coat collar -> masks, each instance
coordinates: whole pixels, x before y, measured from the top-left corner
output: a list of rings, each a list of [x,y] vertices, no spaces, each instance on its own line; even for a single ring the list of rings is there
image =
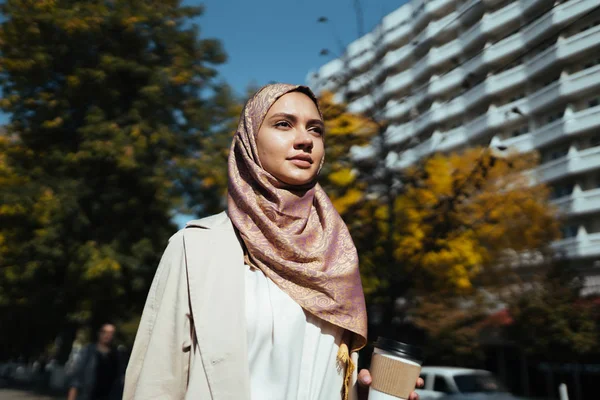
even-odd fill
[[[225,212],[213,216],[189,222],[184,230],[184,242],[186,257],[190,303],[199,350],[213,399],[236,399],[245,400],[249,398],[250,386],[245,308],[245,273],[242,248],[229,217]]]

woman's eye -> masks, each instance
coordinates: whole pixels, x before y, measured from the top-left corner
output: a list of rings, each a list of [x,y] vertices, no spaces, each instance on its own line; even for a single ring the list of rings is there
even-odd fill
[[[314,132],[315,132],[320,135],[323,135],[323,129],[320,127],[314,127],[309,129]]]
[[[280,121],[275,124],[275,127],[283,127],[287,128],[292,126],[286,121]]]

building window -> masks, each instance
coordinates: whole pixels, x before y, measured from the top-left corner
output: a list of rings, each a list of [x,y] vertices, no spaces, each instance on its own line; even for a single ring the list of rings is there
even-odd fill
[[[512,102],[517,101],[524,98],[525,96],[525,92],[520,92],[514,95],[509,99],[509,103]]]
[[[568,150],[556,150],[558,151],[553,151],[550,155],[550,159],[553,160],[559,159],[567,155],[568,154]]]
[[[551,198],[554,199],[558,199],[572,194],[574,186],[574,184],[565,184],[561,185],[556,185],[552,187],[551,194]]]
[[[561,231],[563,238],[567,239],[568,238],[573,238],[577,236],[578,228],[577,226],[573,225],[566,225],[561,228]]]
[[[593,28],[596,26],[600,25],[600,19],[593,21],[586,25],[582,27],[581,26],[580,32],[584,32],[585,31]]]
[[[528,125],[524,125],[519,128],[516,129],[511,132],[511,137],[516,137],[520,136],[529,132],[529,128]]]
[[[596,58],[589,61],[588,63],[584,64],[584,69],[588,69],[593,67],[599,64],[600,64],[600,58]]]
[[[550,162],[564,157],[568,154],[569,148],[567,145],[566,147],[562,148],[556,148],[548,151],[544,153],[543,158],[544,162]]]
[[[546,118],[546,122],[549,124],[561,119],[562,119],[564,112],[565,111],[560,111],[562,112],[555,113],[547,117]]]
[[[596,147],[600,146],[600,134],[595,134],[590,137],[588,141],[589,145],[589,147]]]

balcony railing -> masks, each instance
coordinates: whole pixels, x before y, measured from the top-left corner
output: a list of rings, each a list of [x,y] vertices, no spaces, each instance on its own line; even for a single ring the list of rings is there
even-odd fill
[[[575,192],[570,195],[553,201],[552,203],[558,207],[561,212],[570,216],[591,213],[600,211],[600,189],[595,189]]]
[[[594,257],[600,255],[600,233],[592,233],[577,237],[564,239],[554,242],[553,246],[556,250],[563,251],[570,258],[581,258]]]
[[[581,173],[600,168],[600,146],[580,151],[574,148],[570,149],[569,154],[559,159],[551,161],[542,165],[536,169],[535,174],[537,180],[544,182],[552,181],[563,177]]]

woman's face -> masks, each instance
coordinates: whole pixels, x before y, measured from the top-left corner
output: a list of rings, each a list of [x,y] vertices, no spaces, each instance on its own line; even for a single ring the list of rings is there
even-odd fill
[[[310,182],[317,176],[324,154],[324,125],[314,102],[306,95],[300,92],[290,92],[279,98],[270,108],[260,128],[256,139],[259,158],[263,168],[282,182],[292,185],[302,185]]]

